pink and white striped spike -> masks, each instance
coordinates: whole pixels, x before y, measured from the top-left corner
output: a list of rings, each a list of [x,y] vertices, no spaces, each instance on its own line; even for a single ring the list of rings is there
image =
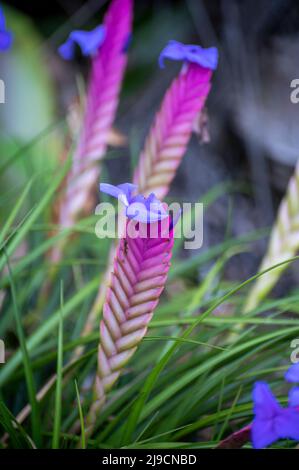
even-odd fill
[[[190,63],[187,67],[183,66],[181,73],[173,82],[167,92],[147,138],[144,149],[140,156],[139,163],[134,175],[134,184],[138,185],[140,193],[146,196],[153,191],[157,198],[162,200],[168,192],[171,183],[180,164],[191,136],[195,120],[202,109],[211,87],[210,82],[212,74],[210,69],[204,68],[199,65]]]
[[[112,0],[104,21],[106,32],[105,40],[93,60],[91,74],[87,96],[85,113],[77,147],[75,151],[71,170],[67,179],[66,193],[61,206],[59,222],[62,227],[71,227],[80,213],[90,209],[94,202],[90,196],[99,179],[100,171],[99,161],[103,158],[106,151],[109,135],[116,113],[121,86],[127,62],[127,54],[125,49],[132,30],[133,0]]]
[[[89,418],[94,419],[105,401],[106,396],[120,375],[122,370],[133,354],[144,336],[165,285],[169,269],[174,239],[172,228],[168,230],[169,218],[163,220],[162,227],[167,226],[167,233],[164,233],[164,228],[158,237],[152,238],[150,236],[133,238],[126,234],[125,238],[121,239],[115,256],[110,282],[110,286],[107,292],[103,312],[103,318],[100,325],[100,343],[98,353],[98,371],[96,379],[96,399],[92,406]]]

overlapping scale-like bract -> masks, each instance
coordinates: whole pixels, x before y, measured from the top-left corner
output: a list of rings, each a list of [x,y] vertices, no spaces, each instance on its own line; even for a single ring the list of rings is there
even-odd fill
[[[98,371],[95,384],[96,398],[92,406],[89,416],[91,421],[95,418],[99,410],[105,402],[106,396],[120,375],[122,370],[134,353],[138,345],[146,333],[148,325],[151,319],[165,285],[172,255],[173,240],[173,230],[171,229],[166,233],[154,238],[138,236],[137,238],[132,238],[127,234],[119,243],[114,260],[113,269],[108,290],[106,295],[103,312],[103,317],[100,324],[100,343],[98,353]],[[164,222],[169,223],[169,218]]]
[[[92,61],[92,67],[82,128],[73,159],[72,167],[68,176],[66,186],[66,192],[61,204],[59,222],[61,227],[69,227],[73,225],[79,213],[86,211],[93,206],[94,200],[91,193],[98,183],[100,172],[99,162],[105,154],[109,135],[116,113],[121,86],[127,62],[126,45],[131,34],[132,24],[133,0],[112,0],[104,21],[106,33],[105,39],[99,50]]]
[[[134,184],[138,185],[139,191],[146,196],[153,191],[158,199],[163,199],[168,192],[169,188],[184,155],[191,136],[195,120],[203,108],[211,86],[210,82],[212,71],[197,64],[190,63],[184,65],[180,74],[173,82],[167,92],[147,138],[134,175]]]
[[[199,114],[202,110],[210,90],[212,71],[197,64],[190,63],[184,65],[180,74],[174,80],[165,94],[160,110],[157,114],[140,156],[138,165],[135,172],[133,183],[137,185],[140,193],[147,196],[153,191],[160,201],[167,195],[172,181],[180,164],[191,136],[194,123]],[[110,266],[105,274],[96,299],[87,321],[83,334],[88,334],[93,328],[94,323],[105,297],[106,287],[110,280]]]

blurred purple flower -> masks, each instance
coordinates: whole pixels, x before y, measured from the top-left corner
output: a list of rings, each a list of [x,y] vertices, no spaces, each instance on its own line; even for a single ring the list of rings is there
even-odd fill
[[[8,50],[11,46],[13,41],[13,36],[11,32],[6,29],[6,25],[4,13],[0,5],[0,51],[4,51]]]
[[[124,44],[123,51],[125,53],[127,53],[131,45],[133,37],[132,33],[130,33],[127,37],[127,38]]]
[[[294,387],[290,390],[289,395],[289,406],[292,407],[299,407],[299,387]]]
[[[67,41],[58,48],[59,54],[66,60],[70,60],[74,58],[76,44],[79,46],[84,56],[94,56],[98,49],[102,44],[105,38],[105,28],[102,24],[91,31],[86,31],[76,30],[70,33]]]
[[[256,382],[253,393],[254,409],[255,417],[252,426],[252,440],[254,448],[263,448],[273,443],[279,439],[288,439],[299,440],[299,411],[293,407],[286,408],[282,408],[273,395],[267,383],[261,382]]]
[[[168,214],[163,205],[152,192],[147,198],[139,194],[133,196],[133,194],[137,189],[137,185],[127,183],[116,186],[110,184],[102,183],[100,185],[100,191],[119,199],[123,203],[126,208],[126,216],[131,219],[144,223],[152,223],[167,218]]]
[[[297,364],[293,364],[288,370],[285,375],[285,379],[289,382],[294,383],[299,383],[299,363],[295,363]]]
[[[164,59],[189,62],[195,63],[203,67],[213,70],[217,69],[218,59],[218,52],[217,48],[213,47],[205,49],[197,45],[186,45],[175,40],[171,40],[161,52],[159,58],[159,64],[161,68],[164,68]]]

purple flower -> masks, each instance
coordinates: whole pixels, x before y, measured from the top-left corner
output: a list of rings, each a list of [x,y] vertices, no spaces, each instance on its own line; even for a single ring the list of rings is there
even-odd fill
[[[299,407],[299,387],[294,387],[290,390],[289,395],[289,406],[292,407]]]
[[[186,45],[171,39],[161,53],[159,57],[159,64],[161,68],[164,68],[164,59],[189,62],[195,63],[203,67],[213,70],[217,69],[218,59],[218,52],[217,48],[213,47],[205,49],[197,45]]]
[[[169,216],[163,205],[152,192],[147,198],[139,194],[132,196],[137,190],[137,185],[127,183],[116,186],[110,184],[102,183],[100,186],[100,191],[119,199],[126,208],[126,216],[131,219],[144,223],[149,223],[156,222]]]
[[[285,375],[285,379],[289,382],[294,383],[299,383],[299,363],[295,363],[297,364],[293,364],[288,370]]]
[[[91,31],[86,31],[76,30],[71,32],[66,42],[60,46],[58,50],[61,57],[66,60],[70,60],[74,57],[76,44],[79,46],[84,56],[92,56],[96,53],[98,49],[102,44],[105,38],[105,28],[102,24]]]
[[[8,50],[11,46],[13,41],[13,36],[11,32],[6,29],[6,26],[5,17],[2,9],[0,5],[0,51],[4,51]]]
[[[279,439],[288,439],[299,440],[299,414],[298,410],[292,407],[286,408],[281,407],[272,393],[268,385],[263,382],[257,382],[254,387],[253,396],[255,417],[252,426],[252,440],[254,448],[263,448],[273,443]]]

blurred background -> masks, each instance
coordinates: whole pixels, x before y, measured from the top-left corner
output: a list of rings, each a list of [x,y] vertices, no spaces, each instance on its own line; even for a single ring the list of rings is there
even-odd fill
[[[299,144],[299,106],[290,102],[290,81],[299,77],[299,6],[296,0],[223,1],[215,0],[136,0],[135,6],[134,34],[130,50],[129,61],[116,127],[130,139],[128,148],[108,151],[103,177],[113,183],[129,181],[133,167],[152,119],[166,89],[177,70],[177,65],[170,62],[164,70],[158,69],[157,60],[159,53],[169,39],[219,48],[220,58],[219,68],[214,75],[212,92],[207,104],[208,123],[201,137],[194,136],[172,187],[170,197],[184,201],[199,201],[210,189],[223,182],[232,182],[235,190],[230,195],[219,198],[204,217],[204,250],[228,237],[238,237],[257,228],[270,227],[298,156]],[[63,0],[48,2],[27,2],[14,0],[4,3],[7,8],[7,22],[15,33],[15,42],[12,53],[0,55],[0,75],[5,81],[7,106],[1,106],[1,164],[8,167],[0,186],[9,194],[4,204],[13,204],[18,187],[28,176],[28,164],[23,165],[22,160],[26,158],[26,143],[45,133],[45,139],[37,141],[34,154],[30,153],[31,168],[43,170],[54,168],[63,144],[62,129],[66,112],[84,81],[89,64],[79,57],[72,63],[65,62],[57,55],[57,48],[73,29],[91,29],[100,23],[107,4],[105,0]],[[226,275],[231,279],[243,279],[256,271],[266,247],[266,237],[258,240],[250,253],[234,257],[227,266]],[[277,289],[281,289],[297,280],[295,263],[288,271]],[[9,166],[9,157],[21,148],[16,167]]]

